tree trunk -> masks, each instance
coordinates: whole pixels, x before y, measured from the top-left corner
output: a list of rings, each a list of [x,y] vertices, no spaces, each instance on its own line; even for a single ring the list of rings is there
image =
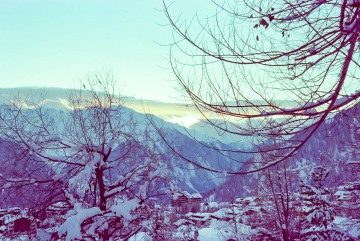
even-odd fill
[[[96,168],[95,171],[97,181],[99,189],[99,206],[100,210],[105,211],[106,211],[106,203],[105,190],[105,186],[103,178],[103,170],[99,169],[101,168]]]

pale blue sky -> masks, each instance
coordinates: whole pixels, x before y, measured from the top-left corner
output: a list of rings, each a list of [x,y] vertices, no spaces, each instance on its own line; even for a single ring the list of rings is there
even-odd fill
[[[159,25],[168,23],[162,11],[162,0],[75,1],[45,0],[39,1],[27,0],[0,0],[0,87],[38,86],[71,88],[77,86],[79,81],[89,73],[98,71],[104,68],[111,68],[120,81],[125,81],[125,88],[126,94],[145,99],[152,99],[164,101],[174,101],[173,97],[179,96],[174,88],[173,76],[170,70],[166,69],[169,65],[167,60],[169,48],[161,46],[154,42],[172,43],[171,28]],[[187,14],[194,14],[194,4],[203,8],[209,4],[208,0],[200,0],[195,3],[190,0],[183,0],[178,10],[187,9]]]

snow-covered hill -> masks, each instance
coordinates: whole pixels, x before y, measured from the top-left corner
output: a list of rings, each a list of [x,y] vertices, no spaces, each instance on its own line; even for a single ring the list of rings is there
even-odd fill
[[[298,190],[300,180],[309,181],[309,174],[315,166],[325,166],[329,171],[329,176],[324,184],[329,188],[335,190],[337,186],[342,185],[350,181],[355,181],[360,179],[360,104],[358,104],[353,107],[343,111],[335,115],[330,119],[321,125],[319,129],[300,150],[296,155],[288,159],[286,164],[289,175],[293,176],[291,183],[294,191]],[[259,173],[254,175],[240,176],[233,176],[215,191],[218,193],[217,197],[221,200],[228,200],[232,195],[228,193],[238,189],[238,197],[242,197],[256,193],[259,189]],[[258,155],[257,161],[267,161],[261,159]],[[253,159],[248,160],[253,161]]]
[[[118,110],[117,115],[121,117],[123,123],[129,123],[128,128],[125,124],[122,130],[131,135],[136,134],[140,144],[139,148],[144,150],[149,149],[151,145],[155,144],[162,152],[163,163],[166,163],[171,172],[172,179],[179,188],[192,192],[205,192],[218,186],[225,181],[225,175],[209,172],[197,167],[186,161],[181,157],[173,153],[172,148],[180,153],[186,158],[196,163],[216,170],[229,169],[237,170],[241,165],[234,166],[231,159],[232,158],[243,161],[246,160],[247,156],[236,154],[230,154],[226,156],[206,146],[215,146],[220,149],[232,149],[233,147],[223,143],[213,138],[202,138],[202,142],[195,140],[188,135],[189,130],[185,130],[183,127],[176,124],[167,122],[153,115],[148,115],[137,112],[129,108],[124,107]],[[55,128],[59,130],[64,128],[64,123],[71,113],[67,109],[54,104],[55,105],[43,105],[48,115],[54,116],[54,119],[60,122],[55,124]],[[147,142],[141,142],[143,135],[153,135],[151,138],[157,141],[153,143]],[[23,151],[20,146],[14,143],[13,148],[19,152]],[[24,109],[24,113],[30,116],[34,110],[30,109]],[[191,133],[197,136],[204,135],[192,130]],[[117,153],[121,154],[121,145]],[[60,155],[54,151],[53,156]],[[6,152],[0,154],[4,158]],[[11,140],[7,140],[6,145],[8,145]],[[162,139],[166,139],[166,144]],[[5,144],[3,141],[0,145]],[[150,119],[152,123],[148,123]]]

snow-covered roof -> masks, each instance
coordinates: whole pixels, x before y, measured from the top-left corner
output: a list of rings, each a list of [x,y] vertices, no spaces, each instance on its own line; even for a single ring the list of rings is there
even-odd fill
[[[208,203],[203,203],[200,205],[205,206],[206,206],[210,208],[218,208],[219,207],[219,203],[217,202],[206,202]]]
[[[205,221],[209,219],[210,218],[210,214],[208,213],[192,213],[190,212],[185,215],[189,220],[198,221]]]
[[[211,218],[212,216],[213,218],[222,220],[228,218],[229,218],[229,214],[228,213],[229,209],[227,208],[223,208],[211,214]]]
[[[29,220],[33,220],[35,218],[27,216],[19,214],[20,215],[5,215],[4,220],[4,224],[6,224],[16,221],[16,220],[24,218]]]
[[[191,194],[189,192],[185,191],[179,191],[173,194],[173,200],[177,200],[180,196],[184,196],[190,199],[200,199],[202,198],[201,194],[197,193]]]
[[[18,207],[11,207],[13,208],[9,208],[8,211],[9,212],[21,212],[21,209]]]
[[[343,201],[347,200],[351,200],[351,196],[352,192],[350,191],[345,191],[339,190],[341,191],[338,191],[333,195],[338,196],[338,200],[342,200]]]
[[[235,202],[240,203],[245,203],[243,202],[249,203],[254,202],[259,198],[257,197],[252,196],[248,197],[242,198],[237,198],[235,201]]]
[[[179,219],[178,221],[174,222],[174,225],[179,227],[179,226],[192,224],[193,226],[194,224],[194,222],[184,219]]]

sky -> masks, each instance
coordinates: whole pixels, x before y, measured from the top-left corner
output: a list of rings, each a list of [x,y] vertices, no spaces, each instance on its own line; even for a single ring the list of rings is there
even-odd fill
[[[74,88],[78,86],[80,81],[85,79],[88,74],[109,70],[117,77],[125,94],[141,99],[147,99],[168,102],[177,102],[179,95],[175,88],[174,76],[169,68],[169,49],[168,44],[172,43],[172,32],[162,11],[162,0],[127,0],[87,1],[81,0],[75,1],[61,0],[0,0],[0,88],[8,88],[28,86]],[[198,7],[203,10],[209,6],[209,0],[199,0],[195,2],[188,0],[183,0],[175,3],[173,8],[178,15],[185,9],[187,14],[193,15]]]

